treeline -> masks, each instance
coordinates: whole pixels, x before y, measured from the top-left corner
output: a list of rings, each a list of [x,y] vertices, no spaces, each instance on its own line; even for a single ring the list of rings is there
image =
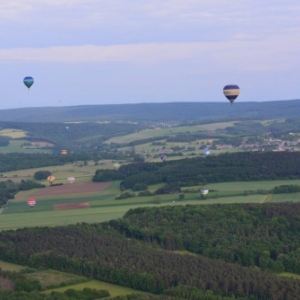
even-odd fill
[[[15,194],[20,191],[28,190],[36,188],[41,188],[46,186],[32,180],[21,180],[21,182],[14,182],[11,180],[7,180],[5,181],[0,181],[0,209],[2,205],[6,204],[9,199],[13,199]]]
[[[162,183],[179,186],[189,186],[198,185],[204,183],[220,182],[239,181],[264,180],[293,179],[300,178],[300,169],[298,166],[300,163],[300,152],[241,152],[239,153],[229,153],[213,156],[190,158],[174,161],[167,161],[159,163],[138,163],[121,166],[118,172],[110,170],[97,170],[92,181],[99,181],[122,180],[120,185],[122,189],[132,189],[135,184],[144,184],[148,185]]]
[[[71,153],[66,156],[63,156],[59,154],[41,154],[35,153],[33,154],[15,153],[0,154],[0,172],[5,172],[17,170],[20,170],[43,167],[63,165],[69,163],[75,163],[79,161],[87,161],[92,160],[96,163],[102,159],[121,159],[128,158],[128,156],[125,156],[119,153],[112,153],[90,152],[80,152],[76,153]]]
[[[188,205],[184,206],[171,206],[159,208],[138,208],[134,210],[129,210],[123,219],[117,221],[113,220],[109,222],[110,226],[127,237],[136,239],[159,246],[167,250],[185,250],[208,257],[251,267],[257,266],[261,269],[276,272],[290,272],[300,274],[300,203],[267,203],[263,204],[241,204],[221,205],[217,204],[196,206]]]
[[[259,299],[285,300],[290,299],[296,299],[300,293],[300,281],[281,277],[221,261],[198,256],[182,255],[144,245],[132,239],[127,239],[112,229],[113,223],[92,224],[81,224],[65,227],[20,229],[16,231],[10,231],[0,232],[0,259],[33,267],[55,269],[125,286],[140,290],[159,294],[167,289],[178,286],[190,286],[204,292],[210,289],[215,294],[224,296],[247,297],[253,296]],[[167,216],[164,217],[165,229],[169,227],[171,236],[174,223],[181,223],[177,219],[171,223],[167,221]],[[132,231],[140,229],[137,221],[136,225],[132,222]],[[197,239],[196,243],[202,241]]]

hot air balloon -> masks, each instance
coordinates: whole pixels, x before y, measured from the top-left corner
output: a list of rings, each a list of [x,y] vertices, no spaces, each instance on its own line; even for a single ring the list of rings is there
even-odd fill
[[[205,148],[204,150],[204,154],[207,155],[211,154],[210,153],[210,149],[209,148]]]
[[[67,126],[64,128],[68,131],[69,130],[69,126]]]
[[[51,184],[55,181],[55,177],[52,175],[51,175],[47,177],[48,182]]]
[[[74,183],[75,181],[75,177],[68,177],[67,179],[69,183]]]
[[[61,150],[61,155],[65,156],[69,153],[68,152],[67,150]]]
[[[163,161],[166,161],[167,157],[165,154],[161,154],[163,155],[160,155],[160,159]]]
[[[34,81],[33,77],[29,76],[26,76],[23,80],[23,82],[28,89],[31,89],[29,88],[33,85]]]
[[[207,188],[203,187],[204,188],[201,188],[200,192],[202,193],[200,194],[204,196],[208,194],[209,190]]]
[[[227,85],[223,88],[223,92],[226,98],[233,104],[233,103],[238,96],[240,92],[240,90],[239,86],[234,84],[229,84],[231,85]]]
[[[118,171],[120,167],[120,164],[118,163],[116,163],[113,165],[115,170]]]
[[[29,208],[33,208],[36,204],[36,199],[32,198],[30,198],[27,200],[27,204],[31,207]]]

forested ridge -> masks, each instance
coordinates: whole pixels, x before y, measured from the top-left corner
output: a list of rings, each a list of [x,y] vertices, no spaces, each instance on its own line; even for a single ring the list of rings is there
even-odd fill
[[[280,271],[285,270],[299,272],[299,254],[300,204],[295,203],[275,204],[270,203],[262,205],[249,204],[170,207],[138,209],[129,211],[124,219],[98,224],[80,224],[64,227],[20,229],[16,231],[5,231],[0,233],[0,259],[33,267],[51,268],[130,287],[154,293],[161,293],[167,289],[180,286],[188,286],[204,291],[209,290],[227,296],[232,295],[246,297],[252,296],[256,299],[296,299],[300,293],[300,281],[281,277],[253,269],[226,262],[226,260],[250,266],[258,265],[262,269]],[[196,256],[176,254],[170,250],[185,249],[202,255]],[[204,258],[210,256],[218,259]]]
[[[187,122],[203,120],[230,119],[257,119],[262,118],[267,119],[295,117],[299,116],[300,110],[299,100],[284,100],[282,101],[252,102],[238,102],[232,107],[225,102],[216,103],[206,102],[184,102],[162,103],[146,103],[128,104],[94,105],[69,106],[65,107],[44,107],[28,108],[8,109],[0,111],[0,119],[4,121],[13,121],[18,120],[26,122],[60,122],[83,121],[118,121],[123,120],[127,121],[174,122],[176,123],[185,121]]]
[[[99,181],[122,180],[121,187],[128,189],[132,189],[135,184],[140,183],[148,185],[165,182],[164,183],[181,186],[187,186],[198,185],[202,183],[238,181],[288,179],[293,179],[300,178],[300,152],[240,152],[238,153],[229,153],[213,156],[190,158],[174,161],[168,161],[157,163],[133,163],[119,167],[118,173],[112,170],[97,170],[93,178],[94,181]]]

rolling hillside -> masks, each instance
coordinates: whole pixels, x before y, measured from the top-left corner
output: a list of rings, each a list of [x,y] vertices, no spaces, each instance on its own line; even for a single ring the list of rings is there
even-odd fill
[[[25,108],[0,110],[0,120],[2,121],[37,122],[63,122],[86,121],[114,121],[123,120],[121,121],[173,122],[177,123],[204,120],[228,119],[275,118],[281,118],[297,116],[300,114],[300,100],[286,100],[284,101],[254,102],[237,102],[232,105],[225,101],[221,103],[194,102],[176,103],[150,103],[128,104],[102,105],[71,106],[67,107],[53,107]]]

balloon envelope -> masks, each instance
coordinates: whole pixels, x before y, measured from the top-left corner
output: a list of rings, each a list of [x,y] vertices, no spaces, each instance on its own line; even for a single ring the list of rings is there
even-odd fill
[[[165,155],[160,155],[160,159],[163,161],[165,161],[167,158],[167,156]]]
[[[29,76],[26,76],[23,80],[23,82],[28,89],[33,85],[34,81],[33,77]]]
[[[210,149],[209,148],[205,148],[204,151],[205,154],[208,155],[210,154]]]
[[[113,165],[115,170],[117,171],[120,167],[120,164],[118,163],[116,163]]]
[[[69,153],[68,152],[67,150],[61,150],[61,155],[65,156]]]
[[[75,181],[75,177],[69,177],[67,178],[69,182],[70,183],[74,183]]]
[[[207,195],[209,191],[207,188],[201,188],[200,192],[201,192],[202,195]]]
[[[51,184],[55,181],[55,177],[52,175],[51,175],[47,177],[48,182]]]
[[[36,203],[36,199],[32,198],[29,198],[27,201],[27,203],[31,208],[34,207]]]
[[[234,84],[229,84],[231,85],[226,85],[223,89],[223,93],[225,96],[231,103],[231,105],[238,96],[240,92],[240,90],[239,86]]]

